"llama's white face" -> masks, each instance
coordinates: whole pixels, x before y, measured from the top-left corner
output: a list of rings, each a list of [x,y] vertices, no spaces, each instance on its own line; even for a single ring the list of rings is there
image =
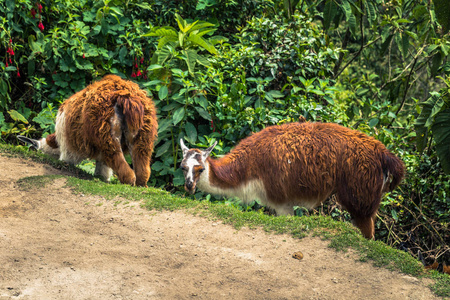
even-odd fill
[[[197,149],[190,149],[185,146],[183,140],[180,140],[180,144],[183,152],[183,159],[180,165],[180,167],[183,171],[185,179],[185,184],[184,186],[186,191],[192,194],[195,192],[196,186],[199,179],[202,174],[205,170],[207,166],[206,160],[209,156],[210,153],[216,144],[216,143],[204,151]]]

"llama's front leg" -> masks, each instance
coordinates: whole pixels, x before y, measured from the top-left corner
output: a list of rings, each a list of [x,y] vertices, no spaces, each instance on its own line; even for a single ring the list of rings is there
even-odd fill
[[[136,181],[136,177],[134,171],[130,167],[125,158],[121,150],[115,152],[111,155],[104,155],[104,161],[108,167],[112,168],[115,173],[117,174],[118,178],[121,183],[126,184],[135,185]]]
[[[134,170],[136,175],[136,185],[139,186],[147,187],[147,183],[149,179],[151,173],[150,164],[150,159],[151,154],[145,153],[141,153],[140,151],[136,151],[132,153],[133,167]]]
[[[113,173],[112,169],[105,164],[102,160],[96,160],[96,162],[94,176],[99,176],[106,182],[110,182],[111,177],[113,174]]]

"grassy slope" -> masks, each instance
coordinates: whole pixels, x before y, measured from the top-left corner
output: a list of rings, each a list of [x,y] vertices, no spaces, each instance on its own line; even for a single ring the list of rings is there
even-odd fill
[[[92,177],[79,169],[30,150],[25,147],[0,144],[0,152],[9,155],[17,155],[30,158],[36,161],[48,163],[60,169],[68,169],[76,174],[82,178],[73,177],[68,177],[68,186],[72,187],[76,193],[101,195],[108,199],[113,199],[120,196],[128,200],[141,201],[142,205],[150,210],[173,210],[182,209],[191,213],[221,220],[225,223],[230,224],[237,228],[245,226],[251,228],[260,227],[269,232],[290,234],[299,238],[309,235],[315,235],[330,241],[330,246],[338,251],[345,251],[350,247],[354,249],[359,253],[361,261],[371,261],[374,265],[385,267],[391,270],[396,270],[414,276],[426,276],[434,279],[436,283],[432,288],[437,295],[450,298],[450,275],[434,273],[424,273],[422,265],[407,253],[392,248],[379,241],[369,241],[363,238],[352,225],[346,222],[337,222],[328,217],[313,216],[315,217],[269,216],[259,212],[243,212],[237,208],[223,203],[214,203],[207,201],[194,201],[187,198],[174,196],[167,192],[154,188],[141,188],[118,184],[106,184],[97,179],[91,180],[80,179]],[[25,185],[42,186],[59,176],[38,176],[20,179],[20,184]]]

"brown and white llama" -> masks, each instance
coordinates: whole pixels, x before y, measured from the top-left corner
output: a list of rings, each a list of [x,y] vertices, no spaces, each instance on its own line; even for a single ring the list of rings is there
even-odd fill
[[[218,195],[235,196],[246,202],[258,199],[264,204],[276,210],[277,214],[293,214],[293,206],[301,206],[311,208],[318,206],[322,201],[335,194],[339,203],[351,214],[354,223],[366,238],[374,238],[374,221],[383,193],[394,189],[404,177],[405,169],[402,161],[387,150],[381,142],[360,132],[336,124],[304,122],[306,123],[293,123],[269,127],[244,139],[229,154],[217,159],[209,157],[217,142],[205,150],[187,148],[182,139],[180,142],[183,153],[183,159],[180,166],[184,173],[186,191],[193,193],[197,187],[202,191]]]
[[[109,181],[113,171],[116,173],[121,183],[133,185],[146,186],[151,173],[150,162],[158,127],[155,107],[153,102],[137,84],[114,75],[108,75],[98,81],[93,83],[70,97],[60,106],[56,120],[55,133],[39,140],[35,140],[22,136],[18,136],[19,139],[44,152],[57,157],[63,161],[74,164],[88,158],[96,160],[95,174],[101,176],[105,181]],[[133,169],[128,165],[123,153],[131,153]]]

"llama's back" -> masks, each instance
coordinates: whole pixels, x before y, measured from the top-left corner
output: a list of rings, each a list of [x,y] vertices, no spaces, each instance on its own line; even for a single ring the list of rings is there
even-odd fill
[[[104,145],[105,141],[110,140],[109,136],[116,130],[119,136],[124,129],[123,124],[127,125],[126,131],[134,137],[141,128],[154,133],[150,136],[156,136],[157,125],[156,116],[156,110],[152,101],[138,85],[130,81],[126,81],[115,75],[108,75],[73,95],[62,104],[59,111],[60,117],[57,123],[57,130],[58,141],[65,145],[65,152],[85,158],[96,158],[100,149],[105,148],[115,152],[114,145]],[[153,148],[153,141],[149,141],[149,147]],[[114,121],[118,128],[114,128]]]
[[[294,198],[302,200],[304,206],[313,207],[331,195],[337,192],[341,185],[359,187],[361,180],[366,180],[370,190],[370,185],[381,186],[383,177],[382,153],[389,153],[382,143],[362,133],[336,124],[326,123],[293,123],[269,127],[243,140],[231,153],[249,153],[240,157],[248,156],[249,166],[247,173],[249,178],[258,178],[263,181],[270,199],[276,203],[282,203]],[[362,195],[369,192],[358,188],[355,192]]]

